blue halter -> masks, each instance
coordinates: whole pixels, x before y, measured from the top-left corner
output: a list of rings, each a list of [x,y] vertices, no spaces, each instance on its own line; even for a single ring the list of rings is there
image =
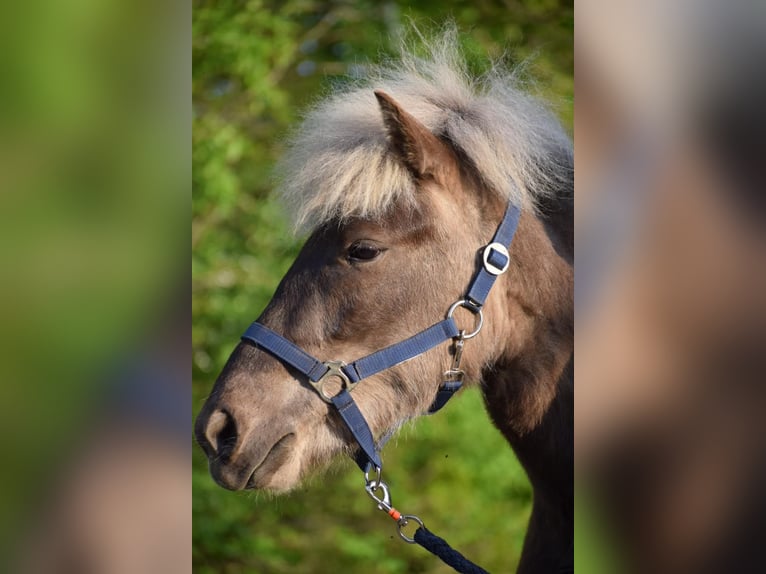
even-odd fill
[[[520,214],[519,208],[510,204],[490,244],[484,247],[482,253],[483,263],[474,277],[464,298],[451,305],[445,319],[409,338],[347,364],[340,361],[320,361],[280,335],[257,322],[252,323],[241,338],[250,342],[304,375],[323,400],[333,405],[353,435],[361,450],[356,463],[367,473],[373,468],[379,472],[382,466],[379,451],[389,437],[385,436],[377,446],[367,423],[350,393],[357,384],[364,379],[424,353],[449,339],[455,340],[455,354],[452,368],[445,373],[445,378],[428,410],[429,415],[440,410],[462,385],[462,371],[458,369],[463,341],[477,335],[483,323],[482,308],[497,277],[507,271],[510,261],[508,250],[517,228]],[[467,335],[457,327],[453,314],[458,307],[464,307],[477,316],[478,324],[475,330]],[[324,384],[331,379],[339,380],[343,389],[334,396],[328,396],[324,390]]]

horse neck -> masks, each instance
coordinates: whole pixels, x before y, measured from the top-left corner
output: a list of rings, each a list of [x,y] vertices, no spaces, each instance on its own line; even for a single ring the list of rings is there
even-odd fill
[[[568,228],[557,225],[557,221],[568,221],[566,213],[556,213],[556,219],[545,221],[529,215],[520,224],[512,251],[515,269],[507,278],[500,302],[509,321],[502,321],[504,331],[497,334],[507,342],[499,357],[486,366],[482,374],[484,396],[488,412],[513,449],[528,475],[534,489],[534,506],[519,572],[549,571],[559,567],[571,552],[573,521],[573,270],[569,251]],[[519,340],[520,333],[526,333],[526,340]]]
[[[511,419],[515,408],[523,408],[524,403],[530,401],[519,389],[525,385],[535,385],[534,375],[524,366],[527,359],[520,357],[506,365],[495,365],[491,373],[485,376],[484,393],[487,408],[495,423],[507,439],[525,470],[533,487],[533,506],[517,574],[568,571],[573,568],[573,532],[574,526],[573,471],[573,357],[568,363],[556,382],[556,392],[538,423],[530,430],[520,430]]]
[[[494,365],[484,377],[484,396],[487,409],[495,424],[510,444],[528,475],[535,492],[535,498],[541,498],[561,509],[565,515],[571,516],[573,472],[573,359],[569,360],[555,382],[555,394],[547,404],[541,418],[530,428],[521,428],[513,419],[517,410],[542,399],[520,389],[525,386],[533,386],[538,383],[526,365],[526,359],[520,357],[506,365]]]
[[[570,202],[562,202],[563,206],[548,220],[529,213],[522,214],[516,235],[511,246],[511,267],[498,283],[486,310],[493,315],[492,336],[495,342],[489,356],[484,357],[485,368],[482,375],[487,403],[494,421],[509,441],[517,441],[546,422],[546,415],[556,400],[561,401],[566,385],[565,371],[573,355],[574,321],[574,274],[571,255],[572,243],[567,214]]]

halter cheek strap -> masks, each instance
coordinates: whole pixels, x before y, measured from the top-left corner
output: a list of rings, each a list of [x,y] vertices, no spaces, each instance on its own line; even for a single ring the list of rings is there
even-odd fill
[[[490,244],[485,247],[482,254],[483,264],[479,269],[469,288],[466,299],[479,309],[483,306],[498,276],[506,272],[510,263],[508,248],[512,241],[518,225],[521,210],[514,206],[509,206]]]
[[[361,450],[357,463],[364,470],[383,467],[378,453],[390,436],[383,437],[377,445],[367,423],[349,392],[362,380],[417,356],[451,339],[455,341],[455,354],[452,368],[445,373],[445,379],[427,413],[431,414],[441,409],[462,385],[462,371],[458,369],[464,340],[477,335],[483,322],[482,308],[498,276],[507,271],[511,260],[508,251],[518,225],[520,209],[510,204],[491,242],[482,251],[482,264],[473,279],[464,298],[451,306],[445,319],[409,338],[347,364],[339,361],[320,361],[277,333],[257,322],[252,323],[241,338],[249,341],[306,377],[309,383],[326,402],[333,405],[354,437]],[[454,311],[461,306],[478,316],[478,327],[468,335],[459,330],[453,318]],[[326,395],[323,384],[333,379],[341,383],[341,391],[333,396]]]

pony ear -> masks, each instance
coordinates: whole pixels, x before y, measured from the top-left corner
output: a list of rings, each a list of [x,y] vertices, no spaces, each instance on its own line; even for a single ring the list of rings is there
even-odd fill
[[[380,107],[388,137],[395,152],[416,177],[437,176],[437,168],[445,159],[444,155],[447,151],[446,146],[421,123],[414,117],[403,109],[391,96],[380,90],[373,91]]]

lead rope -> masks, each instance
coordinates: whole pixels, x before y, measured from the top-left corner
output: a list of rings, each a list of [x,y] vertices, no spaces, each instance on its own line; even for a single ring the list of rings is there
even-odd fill
[[[490,574],[485,570],[472,562],[450,546],[445,540],[434,534],[425,527],[424,523],[418,516],[410,514],[403,514],[391,505],[389,486],[381,480],[381,468],[376,468],[377,478],[369,479],[369,473],[365,471],[365,478],[366,482],[365,489],[368,494],[377,504],[377,508],[385,513],[397,523],[397,532],[401,539],[410,544],[417,544],[439,558],[445,563],[461,574]],[[413,536],[408,536],[403,529],[412,522],[416,523],[418,527]],[[382,496],[377,495],[378,491],[382,492]]]
[[[423,522],[417,515],[403,514],[392,506],[389,487],[381,478],[382,468],[378,466],[375,470],[375,478],[370,478],[370,468],[364,471],[365,483],[365,491],[376,503],[377,508],[385,513],[397,523],[397,531],[400,538],[410,544],[417,544],[433,554],[461,574],[490,574],[485,570],[472,562],[450,546],[446,541],[426,528]],[[448,391],[450,397],[462,384],[464,373],[460,367],[465,341],[467,337],[462,329],[454,341],[452,365],[444,374],[444,381],[442,388],[449,388],[451,384],[456,389]],[[419,526],[411,538],[404,530],[412,521]]]
[[[445,563],[461,574],[490,574],[485,570],[472,562],[450,546],[445,540],[434,534],[425,527],[424,523],[418,516],[410,514],[403,514],[392,506],[389,488],[387,484],[381,480],[381,468],[376,468],[376,478],[370,480],[369,473],[365,471],[365,478],[366,482],[365,489],[368,494],[376,503],[378,509],[384,512],[397,523],[397,532],[401,539],[410,544],[418,544],[439,558]],[[413,536],[408,536],[403,529],[412,522],[416,523],[418,527]],[[377,495],[380,490],[382,496]]]

